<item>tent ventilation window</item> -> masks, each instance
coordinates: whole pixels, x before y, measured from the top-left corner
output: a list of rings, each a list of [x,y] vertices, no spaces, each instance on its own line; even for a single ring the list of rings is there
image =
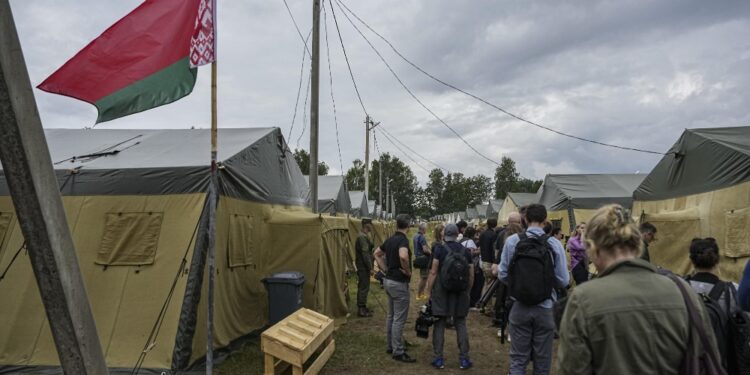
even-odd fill
[[[160,212],[118,212],[116,213],[106,213],[105,218],[104,232],[95,263],[106,266],[131,266],[150,265],[154,263],[157,248],[164,214]]]
[[[723,249],[724,255],[728,257],[735,258],[746,257],[750,256],[750,207],[740,209],[727,211],[725,214],[725,245]]]
[[[7,212],[0,212],[0,256],[2,253],[4,248],[4,244],[8,233],[9,233],[12,219],[12,214]]]
[[[552,227],[555,228],[562,228],[562,219],[554,219],[556,220],[551,220]]]
[[[253,255],[253,239],[254,221],[253,216],[233,214],[229,218],[229,234],[227,244],[227,254],[229,267],[239,267],[250,266],[256,269],[256,264]]]

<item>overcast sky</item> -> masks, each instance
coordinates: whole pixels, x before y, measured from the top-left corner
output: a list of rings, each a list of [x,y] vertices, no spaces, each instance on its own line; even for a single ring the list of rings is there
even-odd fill
[[[555,1],[344,0],[350,8],[395,45],[408,58],[441,79],[479,95],[516,114],[558,130],[603,142],[665,152],[686,128],[750,125],[750,1],[733,1],[638,0],[561,2]],[[303,44],[281,0],[220,0],[218,9],[219,127],[280,127],[285,135],[290,132],[299,83]],[[648,173],[659,159],[658,155],[615,150],[562,137],[515,120],[490,107],[432,81],[400,60],[381,40],[365,32],[400,77],[428,107],[491,159],[513,158],[523,176],[541,178],[548,173]],[[475,154],[409,95],[336,7],[344,43],[367,111],[411,149],[450,171],[492,176],[495,165]],[[141,2],[136,0],[10,0],[33,85],[37,85],[95,37]],[[329,9],[326,17],[344,171],[354,158],[364,159],[364,114],[356,98]],[[203,67],[193,94],[175,103],[97,126],[113,128],[170,128],[209,127],[209,67]],[[97,110],[87,103],[35,90],[44,127],[83,128],[94,124]],[[320,134],[321,158],[332,167],[332,175],[340,171],[323,34],[321,41]],[[304,35],[311,29],[312,1],[287,0]],[[423,185],[428,173],[401,153],[380,134],[377,141],[381,151],[392,153],[410,165]],[[303,91],[292,135],[287,141],[293,150],[303,128]],[[309,135],[306,130],[298,146],[308,149]],[[427,170],[434,166],[412,155]]]

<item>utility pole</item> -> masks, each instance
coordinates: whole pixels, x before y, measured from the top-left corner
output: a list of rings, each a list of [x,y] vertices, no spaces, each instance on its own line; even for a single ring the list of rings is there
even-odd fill
[[[310,138],[310,166],[309,177],[311,208],[313,213],[318,213],[318,156],[319,108],[319,45],[320,23],[320,0],[313,0],[313,20],[312,43],[311,70]]]
[[[389,190],[390,183],[390,179],[387,178],[386,183],[386,214],[390,213],[390,207],[391,209],[390,202],[390,188]]]
[[[370,131],[381,123],[374,123],[368,114],[365,121],[366,131],[366,138],[365,161],[365,188],[364,186],[365,195],[368,199],[370,198],[369,193],[369,160],[370,138]]]
[[[381,154],[379,161],[379,175],[378,184],[379,184],[378,191],[378,198],[380,206],[380,212],[381,216],[384,209],[383,203],[382,184],[383,159]]]
[[[36,105],[17,32],[8,0],[0,0],[0,160],[27,249],[29,258],[34,274],[63,372],[67,374],[104,374],[108,372],[78,262],[74,246],[38,110]],[[12,301],[4,302],[12,305]]]

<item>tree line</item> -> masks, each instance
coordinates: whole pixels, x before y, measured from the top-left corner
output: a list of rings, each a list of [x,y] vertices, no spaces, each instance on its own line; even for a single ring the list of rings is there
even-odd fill
[[[491,199],[505,199],[508,192],[536,192],[543,182],[522,177],[517,170],[515,161],[508,157],[503,157],[500,166],[496,168],[493,178],[483,175],[467,176],[460,172],[448,173],[436,168],[430,171],[425,187],[419,186],[416,176],[408,165],[396,157],[388,153],[382,153],[380,157],[372,161],[369,171],[369,200],[378,200],[381,187],[379,179],[381,168],[382,172],[383,205],[385,201],[388,187],[393,196],[398,213],[404,213],[425,218],[446,213],[461,211],[479,204],[485,204]],[[346,184],[349,191],[358,191],[365,190],[365,166],[363,160],[355,159],[345,175]],[[295,149],[294,157],[304,174],[309,173],[309,155],[304,149]],[[319,162],[318,175],[327,175],[330,167],[324,162]]]

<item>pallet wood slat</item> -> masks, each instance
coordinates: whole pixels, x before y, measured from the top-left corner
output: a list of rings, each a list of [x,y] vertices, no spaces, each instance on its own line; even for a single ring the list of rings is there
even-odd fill
[[[264,371],[265,375],[275,375],[278,368],[284,365],[291,365],[294,375],[316,375],[330,358],[335,350],[335,341],[332,336],[334,328],[333,320],[314,311],[303,308],[266,330],[261,337],[261,343],[265,362]],[[305,372],[303,366],[316,352],[320,354]]]

